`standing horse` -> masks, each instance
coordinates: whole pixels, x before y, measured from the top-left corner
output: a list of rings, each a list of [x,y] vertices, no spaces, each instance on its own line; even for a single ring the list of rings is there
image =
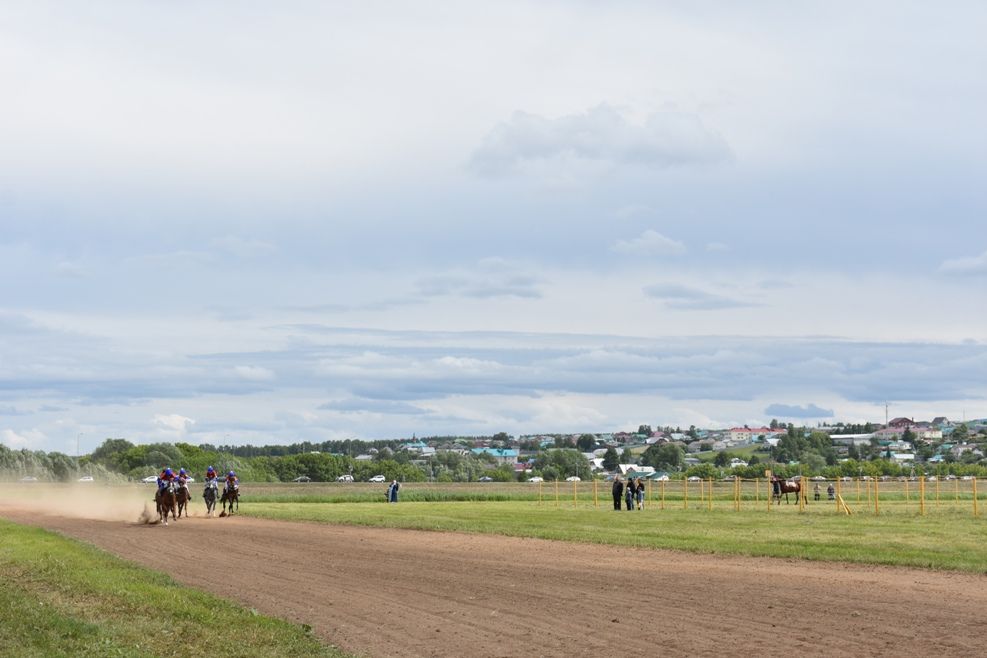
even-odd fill
[[[176,495],[177,484],[172,481],[167,483],[166,487],[159,490],[155,498],[156,502],[159,519],[164,525],[168,525],[168,513],[170,510],[173,520],[177,521],[176,506]]]
[[[213,514],[216,506],[218,485],[215,480],[208,480],[203,496],[207,507],[207,516],[211,517]]]
[[[801,481],[788,481],[773,475],[772,477],[773,497],[778,505],[780,504],[781,496],[785,495],[786,505],[790,502],[788,494],[794,493],[798,496],[801,492]]]
[[[188,518],[188,506],[191,499],[191,495],[187,485],[182,484],[177,487],[176,493],[177,515],[180,519],[184,510],[185,517]]]
[[[236,504],[236,509],[238,512],[238,505],[239,495],[238,488],[225,489],[221,498],[221,502],[223,506],[223,510],[220,515],[221,517],[231,515],[234,513],[234,504]],[[227,502],[229,505],[229,510],[227,513]]]

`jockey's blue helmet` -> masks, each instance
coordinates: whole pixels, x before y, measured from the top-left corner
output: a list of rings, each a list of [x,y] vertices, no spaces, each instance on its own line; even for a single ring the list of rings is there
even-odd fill
[[[210,466],[207,468],[207,472],[213,473],[215,470],[213,466]]]
[[[235,473],[233,470],[230,470],[228,474],[228,476],[233,477],[235,477],[236,474]]]
[[[186,475],[186,472],[184,468],[181,468],[179,472],[180,475]]]
[[[165,475],[169,476],[173,475],[173,473],[172,469],[168,468],[166,468],[165,471]]]

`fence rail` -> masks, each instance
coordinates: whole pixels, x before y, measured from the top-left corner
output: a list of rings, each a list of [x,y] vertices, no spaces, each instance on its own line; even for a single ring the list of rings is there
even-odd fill
[[[937,512],[964,512],[980,516],[977,478],[944,480],[912,479],[878,479],[844,478],[836,480],[800,480],[804,485],[798,493],[774,495],[771,481],[765,478],[749,480],[671,480],[645,483],[644,509],[661,511],[666,509],[751,511],[762,510],[767,513],[796,509],[801,512],[814,511],[828,511],[841,514],[913,514],[922,516]],[[610,508],[613,500],[610,482],[596,480],[589,482],[538,482],[538,502],[543,505]],[[621,496],[621,509],[626,509],[626,499]]]

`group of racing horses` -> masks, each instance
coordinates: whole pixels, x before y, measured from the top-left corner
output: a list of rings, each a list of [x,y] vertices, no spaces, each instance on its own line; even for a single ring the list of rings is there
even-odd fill
[[[160,522],[167,526],[169,512],[173,520],[177,520],[184,514],[188,519],[188,507],[191,501],[191,493],[187,485],[173,480],[166,482],[155,497],[157,511]],[[238,512],[239,491],[237,487],[227,487],[219,498],[224,510],[218,516],[223,517],[234,514],[234,507]],[[208,480],[203,496],[206,502],[207,516],[212,516],[215,510],[218,493],[218,483],[214,480]]]

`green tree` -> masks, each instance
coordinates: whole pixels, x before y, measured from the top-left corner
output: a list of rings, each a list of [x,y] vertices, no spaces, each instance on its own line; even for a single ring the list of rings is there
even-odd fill
[[[629,448],[625,448],[622,452],[620,457],[621,463],[628,464],[635,464],[636,460],[632,452]]]
[[[602,464],[604,469],[611,472],[616,470],[619,466],[620,460],[619,456],[615,448],[611,446],[612,447],[608,447],[604,455]]]
[[[659,445],[657,444],[651,446],[642,454],[641,463],[643,465],[651,466],[657,469],[669,471],[679,470],[684,463],[685,453],[681,446],[669,443]]]
[[[577,448],[583,452],[590,452],[595,449],[596,443],[596,437],[592,434],[584,433],[577,439]]]

